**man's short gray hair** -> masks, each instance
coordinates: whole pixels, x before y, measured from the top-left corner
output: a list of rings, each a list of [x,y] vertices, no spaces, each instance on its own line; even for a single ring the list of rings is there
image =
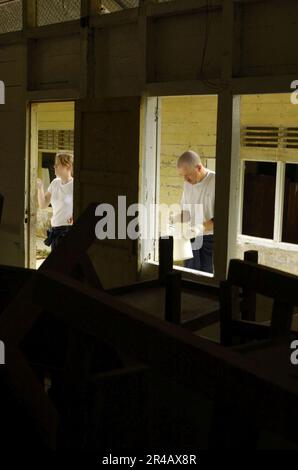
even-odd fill
[[[201,160],[199,155],[195,152],[190,150],[185,152],[178,158],[177,162],[177,166],[178,168],[181,167],[182,164],[186,164],[192,167],[194,167],[201,164]]]

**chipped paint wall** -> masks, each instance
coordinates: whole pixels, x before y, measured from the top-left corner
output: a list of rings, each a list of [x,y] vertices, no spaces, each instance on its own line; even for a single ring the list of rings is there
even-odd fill
[[[160,116],[161,122],[160,165],[160,203],[169,204],[179,203],[181,198],[183,185],[183,179],[177,174],[176,163],[177,159],[185,150],[194,150],[200,154],[203,164],[215,171],[216,128],[217,112],[217,96],[185,96],[183,97],[164,97],[160,100],[161,104]]]

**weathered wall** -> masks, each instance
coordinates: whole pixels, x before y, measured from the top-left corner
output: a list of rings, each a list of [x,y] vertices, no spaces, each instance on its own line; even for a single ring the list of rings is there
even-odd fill
[[[74,104],[71,100],[71,102],[40,103],[38,105],[38,113],[37,117],[38,121],[38,129],[41,130],[57,129],[58,130],[74,130]]]
[[[23,265],[24,261],[24,216],[25,156],[25,115],[26,111],[24,99],[25,76],[24,67],[25,49],[24,45],[10,45],[0,46],[0,76],[6,87],[5,105],[0,105],[0,191],[4,196],[4,208],[2,220],[0,226],[0,260],[1,264]]]
[[[178,157],[185,151],[190,149],[198,152],[204,165],[211,169],[215,169],[216,128],[217,112],[217,96],[187,96],[185,97],[165,97],[160,100],[161,104],[160,109],[161,133],[160,156],[160,203],[171,204],[179,203],[181,198],[183,183],[183,179],[178,175],[176,165]]]
[[[40,38],[37,40],[30,40],[29,44],[30,50],[29,56],[28,81],[29,79],[28,87],[32,90],[37,90],[64,88],[79,88],[80,84],[80,34],[70,34],[72,35],[44,38]]]
[[[241,32],[239,44],[240,52],[240,59],[238,67],[240,76],[253,76],[272,75],[296,73],[298,62],[297,56],[293,50],[297,41],[298,3],[291,0],[269,0],[271,1],[260,2],[241,5],[239,25]]]
[[[138,98],[123,98],[121,99],[108,99],[80,102],[76,110],[79,120],[76,130],[76,155],[80,155],[80,158],[75,160],[75,166],[77,177],[75,181],[75,216],[81,212],[90,202],[94,202],[111,204],[115,209],[117,231],[118,195],[126,196],[127,208],[130,204],[138,202],[139,142],[140,126],[139,110],[140,104]],[[137,264],[137,243],[126,238],[117,240],[98,240],[89,251],[104,287],[112,287],[136,280]]]
[[[221,11],[210,12],[207,19],[206,12],[192,13],[168,17],[154,18],[149,22],[148,29],[149,48],[148,49],[148,82],[158,82],[182,80],[195,80],[201,77],[216,77],[220,76],[221,60],[220,42],[221,32]],[[208,20],[208,32],[206,23]]]
[[[140,89],[138,76],[139,72],[138,67],[138,31],[136,22],[131,24],[123,25],[113,28],[95,30],[94,37],[95,79],[95,94],[97,97],[104,96],[129,96],[140,95],[141,91]]]

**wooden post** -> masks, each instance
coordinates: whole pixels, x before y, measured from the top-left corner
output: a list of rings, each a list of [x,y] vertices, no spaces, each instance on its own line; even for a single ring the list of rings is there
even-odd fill
[[[173,238],[174,237],[171,236],[167,237],[160,237],[159,240],[159,280],[162,284],[166,281],[165,280],[166,273],[172,271],[173,267]]]
[[[234,319],[239,319],[240,314],[239,309],[239,298],[238,300],[239,288],[233,285],[228,281],[224,281],[220,283],[220,343],[224,346],[232,346],[233,342],[233,334],[232,323]]]
[[[285,340],[290,337],[291,329],[292,318],[294,311],[294,306],[287,302],[278,300],[275,300],[274,303],[272,313],[270,335],[271,339],[276,340]]]
[[[165,284],[165,320],[177,324],[181,324],[181,273],[173,271],[166,273]]]
[[[28,28],[32,28],[37,26],[37,0],[27,0],[22,2],[23,14],[23,30],[27,30]]]
[[[242,293],[243,298],[241,302],[240,308],[241,312],[241,317],[243,320],[254,321],[256,320],[256,292],[250,290],[244,287],[243,288],[243,295]],[[244,260],[258,264],[258,251],[254,250],[249,250],[244,253]]]

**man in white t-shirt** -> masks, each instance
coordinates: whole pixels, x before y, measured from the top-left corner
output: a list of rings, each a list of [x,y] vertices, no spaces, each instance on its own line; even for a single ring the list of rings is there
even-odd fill
[[[177,167],[179,174],[185,179],[181,204],[183,217],[187,212],[192,226],[197,236],[192,240],[193,258],[185,261],[185,267],[211,273],[213,272],[213,239],[214,217],[215,185],[215,172],[208,169],[203,166],[199,156],[195,151],[187,151],[180,156],[177,162]]]

